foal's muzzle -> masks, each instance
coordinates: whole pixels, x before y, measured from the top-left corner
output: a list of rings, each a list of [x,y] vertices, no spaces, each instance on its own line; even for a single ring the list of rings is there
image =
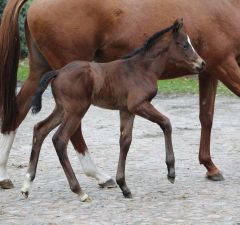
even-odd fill
[[[206,62],[200,58],[201,59],[199,59],[194,63],[195,71],[198,73],[200,73],[204,71],[206,67]]]
[[[201,61],[203,62],[198,66],[196,67],[196,71],[199,72],[199,73],[204,71],[206,67],[206,65],[205,61]]]

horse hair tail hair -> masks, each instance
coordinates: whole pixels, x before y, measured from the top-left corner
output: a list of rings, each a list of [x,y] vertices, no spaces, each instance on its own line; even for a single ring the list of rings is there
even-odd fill
[[[15,129],[17,121],[18,110],[16,94],[17,78],[17,74],[18,66],[20,55],[20,46],[19,25],[18,20],[21,8],[28,0],[8,0],[1,18],[0,35],[0,92],[1,124],[1,132],[4,134],[8,133],[14,129]]]
[[[42,105],[42,96],[48,85],[53,79],[57,77],[58,73],[57,71],[50,71],[46,73],[45,73],[39,84],[38,88],[32,100],[32,104],[31,105],[32,109],[32,113],[35,114],[36,114],[41,111]]]

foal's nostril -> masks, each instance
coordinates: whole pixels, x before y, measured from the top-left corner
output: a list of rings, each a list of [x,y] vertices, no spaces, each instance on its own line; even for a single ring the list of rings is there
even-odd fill
[[[206,64],[203,60],[202,63],[198,66],[196,68],[197,72],[201,72],[205,70],[206,66]]]
[[[205,69],[206,65],[205,61],[202,61],[202,68]]]

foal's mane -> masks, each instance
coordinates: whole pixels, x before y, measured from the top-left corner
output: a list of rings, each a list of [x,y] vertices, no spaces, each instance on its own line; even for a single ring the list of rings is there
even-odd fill
[[[163,36],[163,35],[172,30],[173,30],[174,26],[175,25],[171,25],[171,26],[164,29],[158,32],[157,32],[150,37],[150,38],[146,40],[142,47],[135,49],[134,51],[127,55],[122,57],[122,59],[128,59],[136,55],[141,53],[145,53],[147,51],[155,44],[157,40]]]

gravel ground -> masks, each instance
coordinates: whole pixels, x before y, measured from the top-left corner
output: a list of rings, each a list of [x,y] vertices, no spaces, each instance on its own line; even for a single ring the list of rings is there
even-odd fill
[[[217,97],[216,108],[212,138],[212,153],[214,162],[220,167],[224,174],[226,180],[222,182],[210,182],[204,177],[205,169],[198,163],[198,154],[200,131],[200,126],[198,118],[198,96],[166,96],[158,95],[153,102],[156,107],[171,119],[173,127],[173,142],[176,160],[176,171],[177,175],[175,184],[170,184],[166,178],[167,172],[165,162],[164,137],[158,126],[138,117],[135,121],[133,140],[127,161],[126,178],[133,195],[133,199],[125,199],[119,188],[109,189],[99,189],[95,180],[84,176],[80,164],[72,147],[69,143],[69,156],[80,184],[92,199],[91,203],[82,203],[70,190],[63,171],[57,157],[51,141],[52,132],[47,138],[42,147],[37,175],[28,199],[24,200],[20,194],[20,190],[27,167],[30,153],[33,125],[49,114],[54,105],[50,90],[44,94],[43,110],[37,117],[29,114],[19,129],[9,160],[9,172],[15,185],[13,190],[0,190],[0,225],[6,225],[10,224],[33,225],[44,224],[48,225],[91,224],[164,224],[240,224],[240,169],[239,164],[240,160],[239,139],[240,128],[239,115],[240,107],[239,100],[234,97]],[[99,109],[92,106],[84,119],[83,126],[84,136],[97,165],[98,165],[115,178],[119,149],[118,143],[119,133],[119,119],[118,112]]]

